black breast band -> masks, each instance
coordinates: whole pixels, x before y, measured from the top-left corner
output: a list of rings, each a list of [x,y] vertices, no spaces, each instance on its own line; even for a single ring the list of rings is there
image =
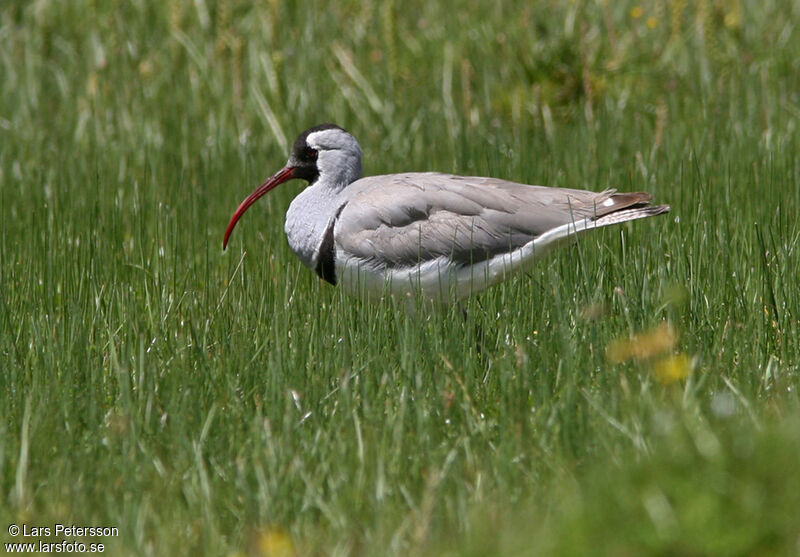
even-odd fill
[[[320,246],[317,259],[316,272],[318,276],[327,282],[333,285],[337,285],[337,280],[335,266],[335,257],[334,228],[338,218],[346,204],[345,202],[338,210],[325,231],[322,242]]]

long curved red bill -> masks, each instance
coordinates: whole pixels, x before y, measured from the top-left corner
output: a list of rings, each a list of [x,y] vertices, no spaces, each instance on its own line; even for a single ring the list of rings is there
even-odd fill
[[[237,222],[250,206],[254,204],[257,200],[274,188],[282,183],[292,179],[295,168],[290,166],[286,166],[271,177],[256,189],[246,198],[241,203],[234,213],[228,225],[224,236],[223,245],[223,250],[225,250],[230,236]]]

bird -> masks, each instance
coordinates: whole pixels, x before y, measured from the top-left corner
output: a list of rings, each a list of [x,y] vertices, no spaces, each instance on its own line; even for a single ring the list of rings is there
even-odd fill
[[[304,130],[294,142],[287,164],[247,196],[233,213],[222,240],[224,251],[239,219],[260,198],[279,185],[294,178],[309,183],[290,203],[284,223],[289,246],[303,264],[325,281],[341,287],[349,294],[373,299],[391,295],[411,296],[418,293],[430,301],[446,303],[460,301],[518,273],[530,270],[536,260],[588,230],[667,213],[669,205],[650,205],[652,196],[646,192],[620,193],[610,188],[600,192],[522,184],[496,178],[464,176],[435,172],[413,172],[362,177],[362,149],[353,135],[337,125],[327,123]]]

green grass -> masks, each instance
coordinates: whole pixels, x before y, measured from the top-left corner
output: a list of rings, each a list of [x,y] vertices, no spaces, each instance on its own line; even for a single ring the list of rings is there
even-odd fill
[[[7,524],[117,526],[121,534],[104,540],[111,555],[280,555],[277,546],[292,544],[300,555],[522,555],[527,554],[794,555],[800,542],[800,435],[800,224],[800,41],[798,4],[787,1],[466,3],[454,8],[430,2],[255,2],[234,1],[5,1],[0,8],[0,538],[8,542]],[[226,254],[220,250],[225,225],[241,198],[282,164],[295,133],[327,120],[353,131],[365,150],[365,173],[435,169],[558,186],[646,191],[673,207],[670,215],[598,232],[541,263],[537,268],[467,301],[465,309],[418,307],[414,316],[393,300],[368,305],[322,283],[292,255],[283,236],[283,213],[301,184],[288,183],[260,202],[239,225]],[[672,352],[692,358],[695,370],[685,379],[664,386],[648,362],[611,363],[604,354],[610,344],[668,321],[680,336]],[[475,328],[484,334],[478,354]]]

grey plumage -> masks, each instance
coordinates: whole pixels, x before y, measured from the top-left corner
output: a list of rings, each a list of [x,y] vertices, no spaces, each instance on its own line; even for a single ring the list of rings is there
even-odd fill
[[[611,189],[600,192],[526,185],[498,179],[434,173],[408,173],[361,178],[361,149],[354,137],[339,126],[327,124],[308,129],[297,138],[286,166],[253,191],[235,210],[222,241],[225,246],[237,221],[255,201],[281,183],[296,177],[310,182],[307,188],[294,198],[287,212],[285,228],[289,245],[303,263],[328,282],[342,286],[348,293],[371,297],[418,292],[431,299],[445,302],[466,297],[531,267],[544,254],[590,229],[669,212],[667,205],[651,206],[648,193],[619,193]]]
[[[438,173],[409,173],[361,178],[346,189],[347,203],[341,213],[336,229],[337,248],[343,251],[342,255],[356,258],[368,265],[389,268],[414,265],[420,262],[444,256],[459,265],[470,265],[519,248],[556,227],[585,219],[598,219],[626,209],[634,208],[615,222],[666,212],[667,206],[647,207],[646,214],[640,212],[652,197],[645,193],[618,193],[614,190],[599,192],[526,185],[492,178],[458,176]],[[612,223],[600,220],[598,226]]]

